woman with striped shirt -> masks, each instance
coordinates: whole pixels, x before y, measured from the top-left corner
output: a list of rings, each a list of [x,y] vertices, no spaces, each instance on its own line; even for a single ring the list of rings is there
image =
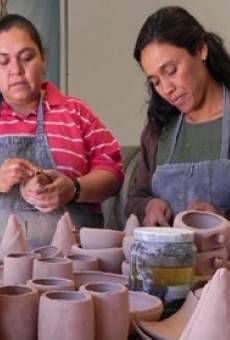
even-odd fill
[[[0,233],[2,233],[9,215],[16,212],[22,223],[26,223],[28,227],[28,236],[32,247],[49,243],[56,227],[57,222],[64,211],[69,211],[76,227],[89,226],[103,226],[103,221],[100,209],[100,202],[118,191],[123,181],[123,172],[119,145],[108,130],[92,112],[84,102],[77,98],[64,95],[50,82],[42,82],[45,63],[43,50],[39,34],[31,22],[19,15],[6,15],[0,22],[0,89],[3,99],[0,110]],[[20,194],[19,186],[32,177],[37,169],[42,169],[52,181],[43,188],[38,190],[27,190],[26,195],[30,204],[24,200]]]

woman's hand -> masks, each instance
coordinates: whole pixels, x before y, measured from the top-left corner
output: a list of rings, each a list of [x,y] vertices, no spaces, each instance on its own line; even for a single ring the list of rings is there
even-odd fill
[[[203,211],[210,212],[218,214],[222,214],[223,212],[222,213],[221,209],[216,208],[216,207],[209,203],[197,200],[194,200],[188,203],[187,208],[189,210],[199,210]]]
[[[48,175],[52,182],[48,184],[43,187],[34,187],[30,189],[28,188],[26,193],[25,193],[27,197],[29,202],[33,205],[40,211],[46,213],[50,212],[61,207],[69,202],[73,199],[75,191],[73,181],[68,177],[62,173],[56,170],[43,170],[44,173]]]
[[[37,167],[27,160],[15,158],[13,159],[6,159],[2,164],[0,167],[0,192],[5,193],[6,193],[10,192],[13,186],[26,180],[32,176],[33,176],[34,172]]]
[[[157,198],[152,198],[147,204],[145,208],[145,217],[142,223],[146,226],[166,226],[170,224],[170,221],[172,217],[172,212],[169,206],[166,202],[162,200]]]

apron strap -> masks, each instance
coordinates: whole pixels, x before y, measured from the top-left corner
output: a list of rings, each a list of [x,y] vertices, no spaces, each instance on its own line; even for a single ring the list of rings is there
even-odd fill
[[[37,127],[36,136],[40,136],[43,135],[44,131],[43,113],[43,94],[41,93],[38,106],[37,111]]]
[[[222,121],[222,132],[221,145],[220,158],[223,159],[228,159],[229,155],[229,151],[230,131],[230,94],[229,89],[227,89],[224,85],[223,89],[224,93],[224,111]]]
[[[175,128],[175,133],[174,131],[171,147],[170,152],[168,158],[166,162],[166,164],[169,164],[171,162],[173,155],[174,151],[175,151],[179,136],[180,131],[181,129],[184,113],[181,113],[179,117]]]

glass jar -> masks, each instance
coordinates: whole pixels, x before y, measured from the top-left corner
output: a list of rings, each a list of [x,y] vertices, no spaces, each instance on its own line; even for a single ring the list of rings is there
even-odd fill
[[[135,290],[144,291],[150,294],[155,295],[161,298],[165,304],[169,303],[176,300],[185,298],[190,288],[193,281],[196,249],[194,242],[194,237],[193,232],[186,229],[166,227],[142,227],[134,229],[134,241],[130,255],[130,276],[129,281],[131,290]]]

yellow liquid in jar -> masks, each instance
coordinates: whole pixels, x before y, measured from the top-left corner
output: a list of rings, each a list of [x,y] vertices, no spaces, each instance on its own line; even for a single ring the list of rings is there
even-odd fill
[[[192,283],[194,275],[194,268],[192,267],[160,267],[162,268],[157,267],[153,267],[151,268],[152,274],[152,281],[154,285],[159,287],[162,286],[176,286],[190,284]]]

